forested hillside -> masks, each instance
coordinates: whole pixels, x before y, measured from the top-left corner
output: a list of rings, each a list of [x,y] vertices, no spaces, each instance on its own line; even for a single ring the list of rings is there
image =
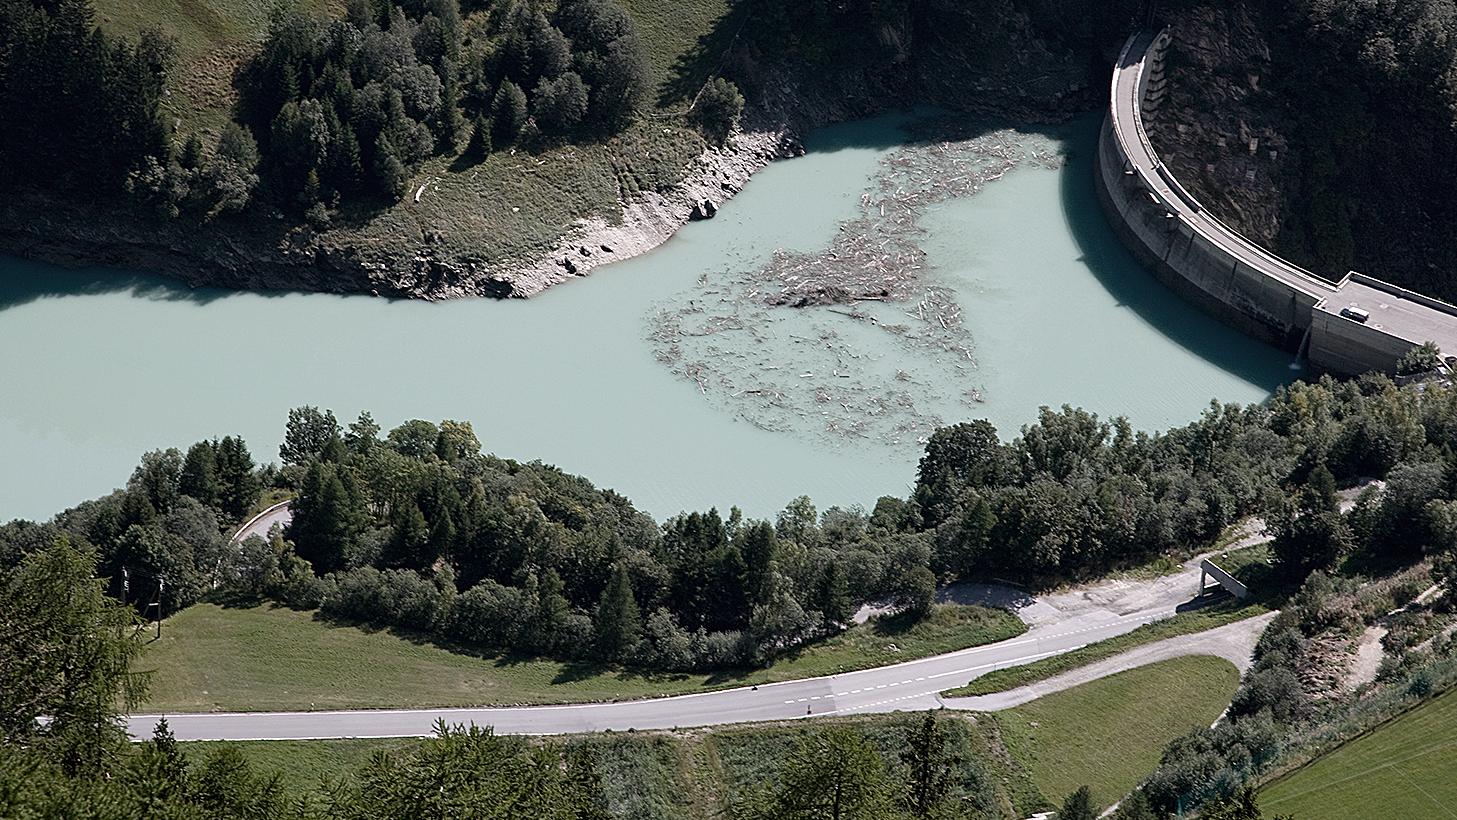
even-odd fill
[[[0,579],[6,592],[0,686],[5,735],[0,778],[52,786],[3,792],[24,807],[123,800],[116,784],[158,789],[156,800],[227,801],[253,794],[264,816],[280,815],[279,793],[225,755],[184,777],[166,740],[119,765],[113,705],[143,692],[144,677],[126,673],[141,646],[133,638],[136,613],[173,612],[202,599],[234,604],[264,597],[335,619],[442,637],[449,643],[585,660],[635,670],[742,668],[837,631],[858,601],[889,595],[911,618],[927,609],[938,581],[1009,576],[1040,587],[1204,549],[1230,521],[1262,514],[1271,532],[1274,580],[1300,590],[1258,647],[1256,667],[1234,699],[1229,721],[1176,742],[1143,790],[1155,810],[1230,796],[1309,735],[1439,690],[1457,677],[1446,638],[1382,673],[1395,682],[1348,716],[1311,675],[1327,645],[1414,597],[1431,580],[1448,583],[1457,564],[1457,388],[1440,384],[1403,388],[1375,375],[1348,382],[1296,383],[1260,407],[1216,406],[1188,425],[1152,436],[1078,410],[1047,411],[1007,444],[984,421],[943,428],[928,443],[914,493],[860,508],[816,510],[807,498],[794,501],[772,522],[690,512],[656,524],[619,495],[539,463],[521,464],[486,455],[468,423],[410,421],[384,435],[366,413],[347,427],[314,407],[293,411],[277,465],[258,467],[242,441],[230,437],[146,454],[125,488],[41,523],[13,522],[0,528]],[[567,747],[537,750],[480,736],[449,736],[435,746],[442,758],[491,759],[562,799],[595,801],[587,764]],[[230,546],[226,536],[265,494],[295,494],[295,521],[288,530]],[[1360,479],[1384,480],[1341,515],[1335,490]],[[1442,623],[1428,616],[1398,623],[1407,646],[1432,636]],[[365,816],[398,786],[335,797]],[[889,781],[881,780],[867,805],[880,812],[898,804]],[[765,791],[735,811],[749,818],[787,793]],[[844,737],[832,760],[866,755],[863,739]]]
[[[669,222],[686,220],[700,179],[730,178],[728,192],[781,149],[777,135],[914,101],[1026,120],[1099,109],[1110,59],[1125,36],[1145,20],[1142,2],[1010,0],[972,6],[938,0],[812,4],[710,0],[663,5],[641,0],[365,0],[292,4],[272,12],[260,2],[89,0],[5,0],[0,5],[0,97],[9,125],[0,141],[0,181],[11,193],[0,223],[7,245],[52,258],[82,259],[102,254],[208,283],[439,295],[529,293],[625,251],[592,248],[569,266],[551,255],[580,220],[619,221],[626,203],[646,203]],[[1335,0],[1225,6],[1180,0],[1159,5],[1159,17],[1176,26],[1172,98],[1154,129],[1170,160],[1202,195],[1250,235],[1329,276],[1354,268],[1448,297],[1457,248],[1450,226],[1453,147],[1454,10],[1447,0],[1383,5]],[[757,139],[729,140],[744,110]]]
[[[529,293],[592,265],[651,247],[691,212],[693,195],[721,200],[784,148],[780,141],[802,129],[916,100],[1040,121],[1094,105],[1092,57],[1127,28],[1128,11],[1117,4],[1003,2],[971,12],[954,3],[856,3],[827,6],[709,0],[670,5],[612,0],[299,3],[268,12],[261,4],[179,0],[156,7],[127,0],[5,1],[6,35],[0,35],[0,99],[22,115],[0,144],[10,196],[0,222],[7,245],[46,258],[84,259],[93,254],[179,275],[197,283],[426,295]],[[618,223],[632,202],[669,225],[637,236],[629,222],[627,247],[569,247],[576,261],[551,257],[573,225]],[[141,51],[125,80],[70,64],[86,54],[66,45],[83,38],[99,52]],[[128,97],[125,120],[80,123],[87,97]],[[64,67],[46,84],[26,81],[47,64]],[[729,139],[746,109],[753,133]],[[93,85],[45,98],[57,82]],[[107,151],[83,153],[82,138],[108,144]],[[122,83],[151,91],[127,95]]]
[[[147,454],[124,490],[64,512],[47,524],[13,523],[0,528],[0,556],[11,564],[62,536],[95,554],[114,596],[172,613],[199,600],[275,600],[345,622],[393,626],[454,644],[663,670],[738,669],[766,664],[788,650],[840,632],[861,602],[888,598],[914,618],[930,611],[937,582],[1003,576],[1042,586],[1093,577],[1158,558],[1188,556],[1245,515],[1262,513],[1273,531],[1276,568],[1292,580],[1331,566],[1356,545],[1374,545],[1396,563],[1454,549],[1457,462],[1450,447],[1457,424],[1457,388],[1400,389],[1382,376],[1348,382],[1296,383],[1263,407],[1214,406],[1198,421],[1154,437],[1075,409],[1047,410],[1008,444],[984,421],[943,428],[930,439],[910,498],[883,497],[872,508],[817,510],[808,497],[793,501],[772,521],[746,520],[735,510],[684,513],[657,524],[620,495],[539,463],[523,464],[488,456],[468,423],[410,421],[383,435],[367,414],[344,428],[328,412],[305,407],[291,413],[279,465],[256,469],[243,441],[227,438]],[[272,495],[295,495],[293,525],[270,542],[255,537],[232,549],[224,537],[267,487]],[[1345,518],[1335,512],[1334,488],[1363,477],[1387,479],[1387,491]]]

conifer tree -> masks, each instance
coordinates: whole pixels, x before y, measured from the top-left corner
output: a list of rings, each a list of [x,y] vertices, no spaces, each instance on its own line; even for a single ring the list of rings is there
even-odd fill
[[[359,503],[339,475],[340,468],[327,462],[315,461],[310,466],[303,480],[300,494],[292,506],[294,516],[289,533],[299,555],[313,565],[315,572],[321,574],[343,568],[345,551],[357,538],[365,523],[364,515]]]
[[[854,613],[854,607],[849,593],[847,580],[844,572],[837,562],[831,561],[825,567],[821,573],[815,588],[813,606],[819,610],[829,624],[847,624]]]
[[[389,543],[386,563],[391,566],[421,569],[433,562],[434,556],[427,555],[431,542],[429,526],[418,504],[408,501],[396,507],[391,519],[393,535]]]
[[[750,525],[744,533],[740,549],[747,571],[745,582],[746,591],[751,605],[762,604],[767,598],[772,581],[773,565],[778,546],[774,529],[769,523],[760,521]]]
[[[494,98],[492,106],[493,142],[498,147],[515,144],[526,122],[527,112],[527,99],[523,90],[513,82],[507,81],[502,83]]]
[[[951,766],[953,762],[947,753],[945,731],[937,723],[936,712],[930,711],[925,714],[921,722],[907,737],[907,747],[901,754],[901,760],[909,769],[905,803],[913,817],[924,818],[936,817],[949,796],[952,784]]]
[[[596,640],[599,653],[606,659],[622,660],[639,640],[642,626],[640,612],[632,590],[631,583],[625,566],[619,562],[614,568],[612,576],[599,601],[595,621]]]
[[[216,444],[215,457],[218,485],[218,507],[226,518],[233,521],[239,521],[248,513],[256,501],[261,490],[260,482],[255,472],[255,464],[244,440],[236,436],[226,436]]]
[[[394,202],[404,198],[408,184],[408,171],[401,160],[395,147],[388,137],[382,135],[375,147],[374,177],[376,188]]]
[[[184,144],[179,157],[179,162],[186,171],[198,171],[202,169],[204,162],[204,147],[200,138],[195,132],[190,134]]]
[[[493,150],[492,137],[492,122],[485,114],[481,114],[475,120],[472,135],[467,147],[466,154],[472,158],[483,159],[489,156]]]
[[[179,478],[179,492],[210,506],[215,506],[219,503],[221,485],[217,475],[214,443],[204,440],[194,444],[187,451]]]
[[[1085,784],[1067,796],[1057,814],[1058,820],[1095,820],[1098,814],[1093,802],[1090,788]]]

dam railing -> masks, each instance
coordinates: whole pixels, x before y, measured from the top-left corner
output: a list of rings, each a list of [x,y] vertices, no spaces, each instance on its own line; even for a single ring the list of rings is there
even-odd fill
[[[1120,151],[1147,189],[1163,200],[1167,208],[1206,240],[1258,272],[1275,278],[1311,297],[1322,298],[1334,292],[1337,286],[1329,280],[1277,256],[1229,226],[1203,206],[1177,179],[1161,160],[1147,133],[1143,115],[1143,107],[1148,85],[1150,57],[1167,45],[1172,33],[1165,28],[1156,32],[1149,28],[1135,33],[1124,45],[1113,73],[1110,92],[1112,129]]]

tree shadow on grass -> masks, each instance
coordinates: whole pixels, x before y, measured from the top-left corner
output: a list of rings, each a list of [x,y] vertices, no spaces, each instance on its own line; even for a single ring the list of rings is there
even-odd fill
[[[1345,557],[1336,567],[1335,574],[1346,577],[1378,578],[1394,574],[1418,563],[1422,556],[1420,550],[1413,550],[1409,553],[1372,543],[1368,540]]]
[[[697,675],[688,673],[641,669],[633,667],[619,667],[587,660],[562,661],[561,669],[551,682],[554,685],[568,684],[578,682],[605,675],[614,675],[619,681],[665,684],[681,683],[693,680]]]
[[[734,2],[726,14],[717,21],[709,32],[700,35],[692,46],[677,57],[659,87],[657,103],[662,108],[689,103],[704,84],[720,70],[732,48],[737,47],[746,33],[746,25],[750,18],[748,2]]]
[[[286,607],[259,594],[234,590],[219,590],[211,593],[203,598],[203,602],[214,604],[224,609],[252,609],[267,605],[269,609]]]
[[[672,683],[688,680],[697,676],[692,673],[645,669],[611,664],[592,659],[575,659],[554,657],[473,645],[444,638],[425,632],[402,627],[328,616],[316,611],[312,620],[334,628],[351,628],[367,634],[386,634],[418,646],[430,646],[452,654],[477,660],[501,669],[544,663],[560,665],[550,683],[557,685],[578,682],[605,675],[615,675],[619,680]]]
[[[896,612],[882,615],[868,622],[871,634],[877,637],[889,638],[903,636],[924,620],[910,612]]]

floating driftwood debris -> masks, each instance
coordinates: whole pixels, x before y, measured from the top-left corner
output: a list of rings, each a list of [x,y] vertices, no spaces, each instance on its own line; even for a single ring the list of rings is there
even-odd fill
[[[756,426],[770,431],[816,430],[836,438],[866,438],[899,445],[924,439],[941,420],[932,407],[974,406],[984,400],[976,376],[973,338],[955,294],[932,269],[922,244],[927,234],[919,222],[928,207],[979,192],[1021,164],[1055,167],[1063,161],[1056,144],[1047,138],[1008,131],[981,132],[965,138],[965,126],[943,120],[920,126],[913,142],[885,156],[859,201],[858,214],[840,224],[829,247],[815,254],[778,250],[758,269],[708,271],[698,278],[697,287],[657,313],[648,331],[657,359]]]

